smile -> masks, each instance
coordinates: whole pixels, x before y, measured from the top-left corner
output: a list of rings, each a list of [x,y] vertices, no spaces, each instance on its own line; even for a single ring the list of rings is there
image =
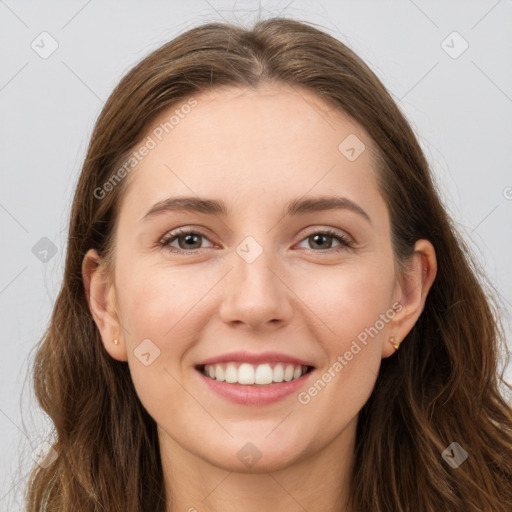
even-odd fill
[[[238,405],[251,406],[266,406],[297,394],[304,388],[315,373],[314,367],[287,363],[268,363],[256,364],[227,362],[203,365],[196,367],[196,373],[211,395],[208,398],[216,396],[222,399]]]
[[[289,382],[299,379],[313,368],[305,365],[300,365],[289,363],[271,362],[260,364],[255,364],[235,362],[223,362],[225,363],[207,364],[199,368],[203,374],[211,379],[221,382],[251,386],[252,385],[268,385],[276,383]]]

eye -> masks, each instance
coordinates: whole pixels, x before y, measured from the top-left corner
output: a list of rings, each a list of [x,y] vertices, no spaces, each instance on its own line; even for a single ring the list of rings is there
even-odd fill
[[[302,244],[305,240],[314,249],[320,249],[311,251],[313,252],[338,252],[344,250],[344,249],[353,247],[353,242],[348,236],[329,229],[318,231],[312,233],[301,242]],[[340,245],[338,247],[332,248],[332,244],[333,240],[337,241]]]
[[[167,247],[172,252],[190,252],[202,248],[201,238],[208,240],[206,236],[200,232],[188,229],[180,229],[170,233],[159,242],[160,247]],[[177,241],[178,247],[171,245]]]
[[[328,229],[314,232],[307,236],[301,243],[308,242],[313,249],[307,249],[311,252],[318,253],[329,252],[327,253],[338,252],[353,247],[353,242],[348,236],[338,232]],[[182,228],[169,233],[159,243],[159,247],[167,247],[169,251],[177,253],[194,252],[202,248],[202,239],[209,240],[204,234],[196,230]],[[338,247],[332,247],[333,241],[338,242]],[[177,243],[177,246],[172,244]]]

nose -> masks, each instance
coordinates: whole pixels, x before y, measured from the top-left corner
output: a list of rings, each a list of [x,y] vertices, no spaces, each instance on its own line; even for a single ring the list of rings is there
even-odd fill
[[[268,327],[275,328],[287,324],[291,319],[293,312],[291,300],[294,294],[290,291],[290,284],[286,282],[285,272],[278,270],[284,268],[278,265],[270,250],[264,249],[256,260],[249,262],[235,252],[233,255],[234,267],[226,277],[222,290],[223,296],[220,311],[220,317],[225,323],[242,325],[247,328],[256,330]]]

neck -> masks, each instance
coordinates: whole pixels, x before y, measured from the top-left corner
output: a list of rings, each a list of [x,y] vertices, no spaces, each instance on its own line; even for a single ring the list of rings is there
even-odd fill
[[[262,464],[257,464],[248,472],[241,473],[231,468],[214,465],[215,459],[208,461],[187,451],[159,427],[159,437],[163,471],[168,505],[167,512],[198,512],[218,510],[225,512],[239,512],[242,504],[244,512],[259,512],[263,510],[278,510],[286,512],[350,512],[347,504],[354,453],[357,417],[335,438],[327,445],[309,455],[299,455],[296,460],[277,468],[267,468]]]

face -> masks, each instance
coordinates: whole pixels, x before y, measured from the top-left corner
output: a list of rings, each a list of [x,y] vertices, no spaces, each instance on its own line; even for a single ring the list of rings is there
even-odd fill
[[[194,97],[197,103],[160,141],[153,130],[147,134],[156,142],[129,177],[118,220],[113,281],[108,296],[116,308],[111,320],[98,322],[105,346],[113,358],[127,361],[139,399],[157,423],[162,445],[173,446],[219,467],[242,472],[251,458],[260,458],[254,469],[265,471],[285,467],[323,450],[356,423],[358,414],[372,392],[381,360],[393,352],[389,337],[403,338],[410,326],[402,319],[404,291],[395,269],[387,207],[379,191],[371,151],[374,146],[365,131],[342,113],[335,112],[311,92],[262,84],[257,91],[236,88],[218,89]],[[167,121],[178,106],[156,120],[154,128]],[[111,344],[117,336],[122,344]]]

